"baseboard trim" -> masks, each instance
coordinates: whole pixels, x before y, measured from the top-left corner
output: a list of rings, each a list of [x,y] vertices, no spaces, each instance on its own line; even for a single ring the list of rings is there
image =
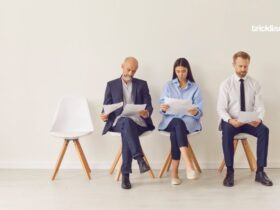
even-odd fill
[[[52,169],[55,165],[55,163],[47,162],[10,162],[0,161],[0,169]],[[61,169],[81,169],[82,167],[80,162],[62,162]],[[98,163],[89,164],[92,169],[101,169],[105,170],[110,168],[111,164],[111,162],[100,162]],[[220,163],[214,162],[201,162],[199,163],[202,169],[218,169]],[[235,164],[235,168],[249,168],[248,163],[246,162],[236,162]],[[163,163],[161,162],[150,162],[151,167],[156,170],[161,168]],[[280,168],[280,162],[276,161],[278,162],[269,162],[267,168]],[[134,160],[134,163],[132,167],[134,169],[138,169],[137,165]],[[183,164],[181,164],[179,168],[184,169]]]

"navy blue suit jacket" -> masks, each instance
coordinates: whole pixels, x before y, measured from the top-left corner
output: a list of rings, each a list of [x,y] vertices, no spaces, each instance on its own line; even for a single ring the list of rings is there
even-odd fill
[[[149,91],[148,86],[146,81],[134,78],[132,80],[132,98],[134,102],[134,104],[147,104],[146,109],[149,113],[149,117],[146,119],[143,118],[147,124],[148,130],[152,130],[155,128],[151,119],[151,114],[152,116],[153,109],[151,101],[151,97]],[[112,104],[122,102],[123,100],[123,92],[122,79],[118,78],[107,83],[104,100],[104,105]],[[111,128],[117,116],[121,114],[123,110],[123,106],[110,114],[106,123],[102,135],[106,134]]]

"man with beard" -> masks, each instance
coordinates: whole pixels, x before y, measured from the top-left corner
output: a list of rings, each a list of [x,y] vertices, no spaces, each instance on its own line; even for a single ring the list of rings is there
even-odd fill
[[[261,88],[259,83],[251,77],[247,75],[250,62],[250,54],[241,51],[234,54],[233,59],[233,66],[235,70],[235,73],[221,84],[218,99],[217,109],[221,122],[220,127],[222,131],[222,141],[224,157],[227,168],[227,173],[223,183],[224,186],[231,187],[234,185],[234,168],[233,170],[234,152],[233,139],[236,134],[241,133],[247,133],[256,137],[257,139],[257,169],[255,179],[255,181],[267,186],[272,186],[273,184],[264,171],[264,168],[267,164],[267,159],[269,135],[269,130],[263,123],[265,109],[261,97]],[[238,120],[239,111],[258,112],[258,119],[248,123],[243,123]]]
[[[153,109],[149,92],[148,86],[146,81],[134,78],[134,76],[138,68],[138,62],[136,58],[132,57],[126,57],[121,67],[122,69],[122,76],[107,83],[104,100],[104,105],[113,104],[123,102],[123,106],[127,104],[146,104],[146,109],[139,112],[139,114],[127,117],[118,116],[123,112],[123,107],[113,112],[108,115],[101,113],[101,118],[106,124],[103,131],[103,135],[109,131],[121,133],[122,141],[122,157],[123,161],[121,169],[122,175],[122,183],[121,185],[123,189],[131,189],[131,184],[129,178],[129,174],[132,173],[131,167],[133,159],[137,160],[139,167],[141,173],[148,172],[150,168],[143,158],[143,154],[139,138],[140,135],[149,130],[153,130],[154,126],[151,119],[151,116]]]

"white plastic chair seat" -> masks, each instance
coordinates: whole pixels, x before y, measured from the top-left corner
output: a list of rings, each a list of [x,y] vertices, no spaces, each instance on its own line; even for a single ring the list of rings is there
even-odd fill
[[[115,132],[109,131],[108,133],[113,136],[117,137],[121,137],[121,133],[117,132]],[[149,135],[153,132],[151,131],[147,131],[143,133],[138,137],[144,137]]]
[[[247,138],[249,134],[244,133],[240,133],[236,135],[235,134],[234,139],[243,140],[241,139],[246,139]]]
[[[79,139],[81,137],[88,135],[92,133],[92,131],[86,131],[84,132],[50,132],[50,134],[56,137],[64,138],[65,139],[70,140],[75,139]]]

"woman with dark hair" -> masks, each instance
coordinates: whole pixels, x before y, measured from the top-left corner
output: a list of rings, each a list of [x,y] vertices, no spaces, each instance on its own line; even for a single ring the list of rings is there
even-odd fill
[[[198,179],[198,173],[194,169],[187,152],[188,142],[187,134],[201,130],[201,126],[200,119],[202,116],[202,98],[200,90],[194,80],[189,62],[184,58],[179,58],[174,62],[173,75],[172,80],[167,83],[164,88],[160,100],[160,111],[163,117],[159,125],[159,130],[164,131],[170,132],[171,148],[172,162],[171,185],[178,185],[182,183],[178,175],[179,162],[182,154],[185,163],[186,173],[186,177],[189,179]],[[170,107],[166,102],[166,98],[181,99],[190,101],[193,105],[191,109],[186,110],[185,114],[174,114],[167,112]]]

